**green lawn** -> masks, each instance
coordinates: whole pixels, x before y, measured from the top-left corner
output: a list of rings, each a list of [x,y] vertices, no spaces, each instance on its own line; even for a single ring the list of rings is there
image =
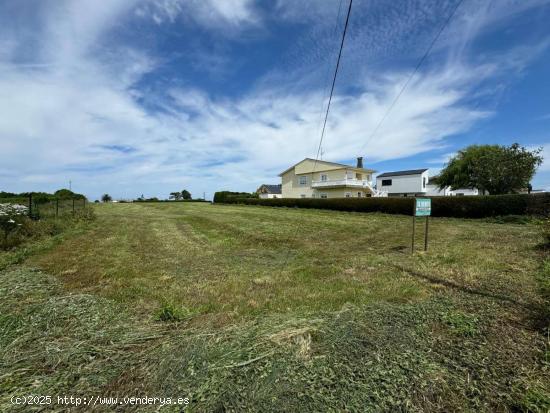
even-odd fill
[[[542,259],[540,230],[534,223],[516,224],[439,218],[430,220],[430,251],[410,255],[411,217],[263,207],[209,205],[197,203],[106,204],[96,207],[96,222],[26,248],[23,262],[0,271],[0,411],[18,410],[9,404],[9,397],[24,392],[59,394],[94,394],[190,396],[190,411],[369,411],[392,410],[415,411],[547,411],[550,407],[548,338],[543,334],[546,303],[540,293]],[[0,262],[16,262],[9,257],[22,252],[0,254]],[[416,247],[422,247],[423,231],[419,222]]]

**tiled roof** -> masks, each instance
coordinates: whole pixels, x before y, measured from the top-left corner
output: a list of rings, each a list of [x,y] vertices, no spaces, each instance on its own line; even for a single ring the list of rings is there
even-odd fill
[[[266,193],[275,194],[281,194],[282,192],[282,184],[274,185],[265,184],[260,186],[259,190],[265,187]]]

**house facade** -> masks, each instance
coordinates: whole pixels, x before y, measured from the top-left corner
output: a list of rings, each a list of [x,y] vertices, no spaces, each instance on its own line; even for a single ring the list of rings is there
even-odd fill
[[[417,169],[415,170],[409,170],[388,172],[378,175],[376,179],[376,186],[378,190],[388,191],[388,196],[401,196],[403,197],[412,196],[473,196],[482,194],[477,188],[462,188],[453,190],[449,187],[439,188],[435,181],[437,177],[429,177],[428,169]]]
[[[376,179],[376,188],[379,190],[386,191],[389,196],[421,196],[426,194],[429,178],[428,169],[417,169],[415,170],[408,170],[388,172],[378,175]]]
[[[275,185],[264,184],[260,186],[256,192],[258,195],[260,199],[282,198],[282,186],[281,184]]]
[[[372,174],[376,171],[363,167],[362,157],[359,157],[356,166],[347,165],[308,158],[301,161],[279,174],[281,178],[282,198],[343,198],[347,197],[354,198],[368,197],[378,195],[372,185]]]

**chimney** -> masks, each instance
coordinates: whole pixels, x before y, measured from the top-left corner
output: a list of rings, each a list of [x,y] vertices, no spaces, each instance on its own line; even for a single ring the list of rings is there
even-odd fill
[[[357,168],[363,168],[363,157],[357,157]]]

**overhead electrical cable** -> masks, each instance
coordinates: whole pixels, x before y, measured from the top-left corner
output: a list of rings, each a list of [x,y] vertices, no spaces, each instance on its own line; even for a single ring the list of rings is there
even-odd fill
[[[328,88],[329,86],[330,66],[331,65],[327,64],[324,78],[323,87],[323,91],[320,112],[319,110],[319,115],[317,129],[317,133],[319,133],[321,128],[323,118],[323,114],[325,111],[325,103],[327,98]],[[330,35],[331,38],[337,34],[341,13],[342,4],[343,0],[340,0],[338,10],[334,27]],[[322,157],[322,150],[321,152],[321,159]]]
[[[373,131],[369,136],[364,144],[362,145],[361,150],[367,146],[367,145],[372,139],[376,134],[387,117],[399,99],[402,95],[412,79],[426,59],[430,53],[432,49],[444,30],[451,20],[460,6],[464,0],[459,0],[456,5],[439,30],[422,57],[418,62],[414,69],[409,76],[403,86],[390,105],[377,125]]]
[[[343,48],[348,26],[352,5],[353,0],[350,0],[349,3],[345,24],[343,32],[339,51],[334,74],[331,88],[323,125],[314,165],[313,170],[314,172],[318,160],[326,128],[327,121],[336,80],[340,63]]]

